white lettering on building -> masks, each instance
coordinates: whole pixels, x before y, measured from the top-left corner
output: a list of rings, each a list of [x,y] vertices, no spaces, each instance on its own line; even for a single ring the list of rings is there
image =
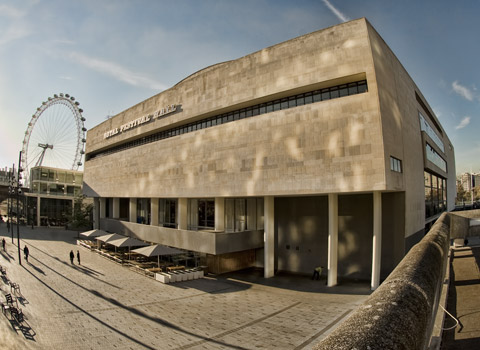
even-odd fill
[[[158,110],[151,114],[147,115],[141,117],[128,122],[124,124],[119,127],[112,129],[104,133],[104,139],[106,139],[128,130],[139,126],[143,124],[164,116],[171,113],[175,112],[177,109],[177,105],[172,104]]]

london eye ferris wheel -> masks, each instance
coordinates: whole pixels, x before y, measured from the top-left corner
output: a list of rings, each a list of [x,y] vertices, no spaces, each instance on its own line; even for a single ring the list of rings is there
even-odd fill
[[[82,159],[85,152],[85,134],[87,130],[84,125],[85,119],[82,115],[83,110],[79,106],[79,102],[75,101],[74,97],[67,94],[60,93],[48,98],[36,111],[28,124],[23,142],[22,151],[21,167],[25,175],[25,186],[29,186],[30,171],[32,167],[41,166],[45,166],[69,170],[78,170],[82,165]]]

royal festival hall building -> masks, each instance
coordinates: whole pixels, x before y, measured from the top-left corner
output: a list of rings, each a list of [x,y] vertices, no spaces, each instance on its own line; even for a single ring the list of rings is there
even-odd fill
[[[335,285],[339,278],[367,279],[375,289],[442,212],[453,209],[456,190],[454,150],[449,138],[419,89],[394,54],[366,19],[358,19],[296,38],[234,60],[217,64],[194,73],[170,88],[120,113],[88,131],[83,191],[95,201],[95,227],[202,254],[210,272],[220,273],[251,267],[264,268],[264,277],[273,277],[277,271],[311,274],[315,266],[328,267],[328,285]]]

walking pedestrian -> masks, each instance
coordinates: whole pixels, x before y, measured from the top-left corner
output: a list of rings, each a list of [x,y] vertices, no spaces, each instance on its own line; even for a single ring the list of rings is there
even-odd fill
[[[77,259],[79,266],[80,264],[80,254],[78,250],[77,251]]]
[[[29,250],[27,246],[25,244],[24,251],[24,257],[26,261],[27,262],[28,262]]]
[[[74,253],[72,249],[70,253],[70,258],[71,264],[74,264]]]
[[[4,238],[2,238],[2,247],[5,252],[6,242]]]

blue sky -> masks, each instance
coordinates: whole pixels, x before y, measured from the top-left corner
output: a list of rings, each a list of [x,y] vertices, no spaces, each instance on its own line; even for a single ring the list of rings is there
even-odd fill
[[[85,124],[88,129],[105,120],[108,115],[114,115],[172,86],[195,71],[216,63],[240,57],[298,36],[356,18],[366,17],[388,44],[417,84],[443,125],[455,148],[457,173],[468,171],[480,172],[480,73],[479,67],[480,2],[476,0],[445,1],[441,0],[364,0],[299,0],[295,1],[273,0],[94,0],[62,1],[52,0],[0,0],[0,168],[17,163],[25,131],[33,113],[48,97],[61,92],[74,96],[84,110]]]

